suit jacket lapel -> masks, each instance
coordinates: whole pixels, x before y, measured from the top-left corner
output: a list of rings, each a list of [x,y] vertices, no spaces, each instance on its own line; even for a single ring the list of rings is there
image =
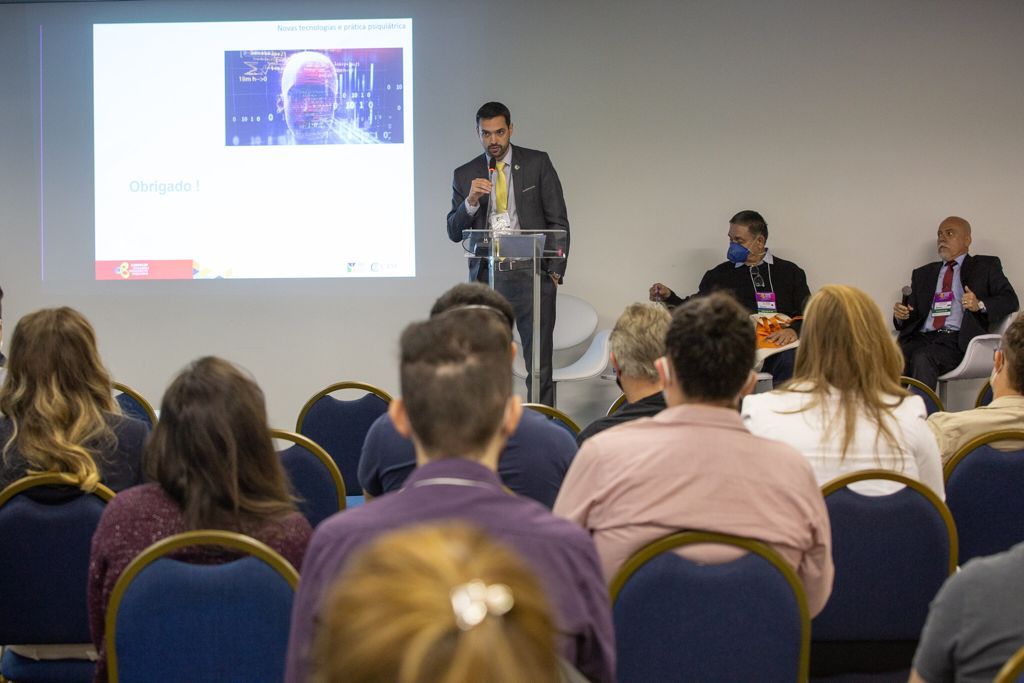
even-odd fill
[[[511,174],[517,214],[519,215],[520,227],[522,227],[523,188],[523,182],[522,159],[517,150],[514,150]]]
[[[970,254],[965,256],[961,269],[960,278],[962,287],[966,287],[969,286],[968,282],[974,270],[975,260]]]

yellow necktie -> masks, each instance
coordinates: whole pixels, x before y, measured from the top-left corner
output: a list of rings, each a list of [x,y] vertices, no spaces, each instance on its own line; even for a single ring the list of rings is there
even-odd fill
[[[504,171],[506,164],[500,161],[496,163],[496,187],[495,191],[496,203],[496,208],[498,213],[503,213],[507,212],[508,193],[508,186]]]

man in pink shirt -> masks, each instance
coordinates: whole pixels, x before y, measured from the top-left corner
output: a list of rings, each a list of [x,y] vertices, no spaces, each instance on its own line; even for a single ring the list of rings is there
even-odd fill
[[[756,338],[746,310],[727,294],[717,293],[689,301],[676,309],[666,339],[666,356],[657,362],[668,407],[655,417],[639,419],[607,430],[587,440],[570,466],[553,511],[578,523],[592,534],[608,582],[632,554],[651,541],[679,530],[706,530],[753,538],[769,544],[791,563],[804,585],[812,616],[823,608],[832,588],[833,572],[829,519],[820,490],[807,460],[791,446],[750,435],[737,412],[738,401],[757,383],[753,371]],[[727,561],[736,555],[723,547],[703,546],[686,552],[687,557],[708,562]]]

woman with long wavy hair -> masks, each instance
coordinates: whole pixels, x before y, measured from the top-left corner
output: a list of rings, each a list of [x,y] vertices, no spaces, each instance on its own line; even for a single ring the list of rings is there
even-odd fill
[[[938,446],[925,421],[926,411],[922,398],[908,393],[899,383],[904,360],[876,303],[862,290],[843,285],[827,285],[813,296],[806,308],[793,379],[775,391],[745,397],[741,412],[751,433],[790,444],[805,454],[821,484],[848,473],[866,469],[887,469],[918,479],[941,497],[945,496]],[[859,492],[878,495],[890,492],[900,485],[879,480],[856,485]]]
[[[84,316],[69,307],[41,310],[24,316],[18,323],[12,336],[3,384],[0,392],[0,489],[29,474],[57,472],[72,475],[83,490],[93,490],[99,481],[116,491],[142,483],[141,456],[148,429],[143,422],[122,416],[112,394],[112,382],[99,357],[94,330]]]

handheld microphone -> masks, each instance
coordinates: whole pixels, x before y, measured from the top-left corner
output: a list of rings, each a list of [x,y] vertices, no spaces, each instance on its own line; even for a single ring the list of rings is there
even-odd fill
[[[904,286],[901,291],[902,293],[902,302],[901,302],[903,306],[909,306],[913,289],[909,286]]]

